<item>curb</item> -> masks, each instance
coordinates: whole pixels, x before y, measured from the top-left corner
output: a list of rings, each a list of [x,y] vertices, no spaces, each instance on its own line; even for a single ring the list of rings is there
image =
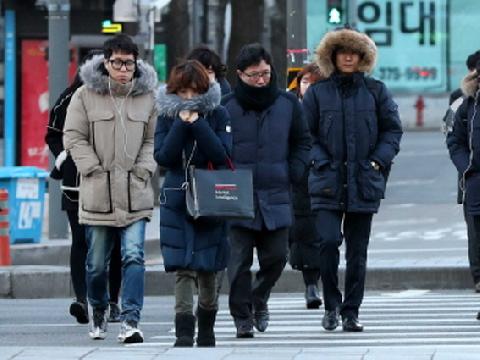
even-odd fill
[[[472,281],[469,269],[462,267],[411,267],[407,268],[371,268],[367,270],[366,289],[380,291],[385,290],[428,289],[432,290],[447,289],[465,289],[472,288]],[[0,298],[17,298],[21,299],[46,298],[57,298],[74,297],[70,279],[69,267],[63,266],[37,266],[16,266],[0,268]],[[173,295],[174,291],[175,278],[174,273],[165,273],[161,265],[147,266],[145,276],[145,296]],[[290,268],[286,268],[274,288],[273,292],[284,293],[297,292],[303,293],[305,289],[301,273]],[[228,290],[226,275],[223,281],[222,293],[226,294]],[[344,271],[342,267],[339,271],[339,279],[341,285],[344,281]]]
[[[12,265],[38,265],[69,266],[70,262],[70,254],[71,240],[50,240],[42,243],[34,244],[21,244],[11,245],[10,249],[12,261]],[[144,249],[146,261],[156,259],[160,256],[160,243],[158,238],[156,239],[146,239]]]

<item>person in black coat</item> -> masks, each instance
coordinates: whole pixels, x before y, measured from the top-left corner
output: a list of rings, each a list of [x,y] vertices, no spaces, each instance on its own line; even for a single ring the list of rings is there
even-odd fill
[[[63,131],[67,109],[73,94],[83,83],[78,73],[77,73],[71,85],[64,90],[55,103],[50,113],[45,140],[55,159],[55,164],[50,174],[51,179],[62,180],[62,210],[66,211],[72,235],[72,242],[70,256],[70,270],[73,287],[76,299],[71,303],[69,313],[76,318],[77,322],[84,324],[89,323],[88,314],[85,264],[87,252],[87,246],[84,226],[79,224],[78,217],[78,202],[79,178],[75,164],[71,157],[65,150],[63,144]],[[110,262],[109,280],[110,310],[108,318],[108,322],[120,322],[120,310],[118,304],[118,300],[121,284],[121,266],[120,243],[118,240],[113,250]],[[103,54],[102,50],[91,50],[82,61],[81,64],[98,54]]]
[[[219,55],[212,50],[206,46],[198,46],[192,50],[187,56],[187,60],[196,60],[200,62],[207,70],[209,77],[211,82],[215,81],[219,83],[221,89],[221,93],[222,97],[230,93],[231,91],[231,87],[229,83],[225,77],[227,70],[227,66],[224,64],[222,62]]]
[[[222,102],[230,114],[232,123],[233,145],[233,160],[236,167],[252,169],[253,181],[255,216],[253,220],[234,221],[230,223],[229,239],[231,244],[231,257],[227,270],[230,284],[229,305],[237,330],[236,336],[240,338],[253,337],[253,325],[259,331],[264,332],[268,326],[269,316],[267,304],[271,290],[280,276],[287,261],[289,228],[292,224],[293,215],[290,189],[292,182],[299,182],[304,174],[310,148],[310,137],[300,104],[294,95],[278,88],[270,54],[259,44],[249,44],[242,48],[237,58],[237,84],[232,93],[223,98]],[[252,265],[254,248],[256,248],[260,267],[253,286],[250,269]]]
[[[460,176],[459,182],[460,188],[463,192],[462,200],[463,204],[468,236],[470,269],[475,283],[475,288],[480,290],[480,278],[478,258],[480,253],[479,248],[478,239],[480,239],[480,185],[480,155],[478,151],[480,144],[480,138],[478,120],[477,114],[479,110],[478,100],[479,94],[480,65],[477,68],[466,75],[462,81],[461,87],[464,99],[455,114],[455,118],[453,124],[453,130],[447,134],[447,145],[452,161],[456,167]]]
[[[294,213],[294,223],[290,229],[289,241],[290,247],[289,261],[293,269],[301,270],[306,289],[305,294],[306,305],[307,309],[318,309],[323,303],[319,294],[318,283],[320,276],[318,260],[320,256],[319,249],[318,238],[315,234],[315,214],[311,211],[310,198],[308,191],[308,169],[307,167],[301,182],[292,186],[292,197]],[[324,78],[319,71],[318,66],[314,63],[309,63],[297,74],[296,81],[296,87],[292,90],[297,96],[301,103],[305,94],[310,85]]]
[[[466,205],[463,200],[463,194],[461,186],[462,182],[463,174],[458,172],[458,181],[457,204],[463,204],[464,217],[467,227],[468,249],[469,266],[474,284],[474,288],[476,292],[480,292],[480,236],[475,229],[474,222],[474,216],[466,211]],[[451,140],[452,132],[457,111],[460,109],[462,103],[471,95],[465,94],[461,87],[450,94],[449,107],[444,117],[444,127],[447,138],[446,142],[449,149],[453,142]],[[467,57],[466,63],[469,74],[476,74],[476,69],[480,67],[480,51],[477,51]],[[466,77],[462,83],[468,88],[468,82],[476,82],[475,76],[471,77]],[[462,109],[463,115],[465,115],[465,109]]]
[[[377,212],[385,191],[388,173],[393,159],[398,152],[402,131],[397,106],[383,83],[365,76],[374,67],[376,56],[376,44],[366,35],[349,28],[344,28],[326,33],[316,50],[317,62],[321,72],[328,78],[311,85],[304,97],[303,106],[313,138],[313,145],[310,157],[311,166],[308,182],[312,210],[316,212],[316,232],[319,239],[321,256],[319,260],[323,290],[325,310],[322,326],[327,330],[334,330],[338,325],[338,315],[342,316],[342,327],[344,331],[362,331],[363,327],[358,320],[359,308],[363,299],[367,258],[367,251],[373,214]],[[339,248],[344,237],[346,244],[346,271],[344,300],[338,286]]]
[[[199,293],[197,313],[198,327],[197,346],[215,346],[214,325],[217,309],[216,282],[216,272],[226,268],[229,253],[226,222],[220,219],[212,218],[194,220],[187,212],[184,187],[186,180],[186,168],[193,165],[198,168],[207,168],[210,162],[214,167],[225,166],[230,156],[231,146],[230,119],[227,112],[220,104],[220,85],[216,82],[210,83],[208,75],[204,67],[197,60],[188,60],[173,68],[166,86],[159,89],[157,96],[157,106],[159,113],[155,135],[154,150],[154,157],[158,164],[167,170],[161,193],[160,212],[160,239],[165,271],[176,271],[175,296],[175,315],[176,341],[174,346],[192,347],[195,328],[195,318],[193,314],[193,288],[197,282]]]

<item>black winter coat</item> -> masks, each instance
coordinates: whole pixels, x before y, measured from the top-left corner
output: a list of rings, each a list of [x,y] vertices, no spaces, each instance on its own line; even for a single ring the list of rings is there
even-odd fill
[[[197,144],[191,164],[198,168],[208,168],[208,162],[212,162],[215,167],[225,166],[230,153],[231,147],[230,121],[227,111],[221,106],[216,106],[213,110],[209,108],[192,124],[183,122],[177,115],[170,115],[164,114],[159,116],[156,127],[154,146],[154,158],[159,165],[167,169],[160,197],[160,237],[162,254],[166,271],[174,271],[178,269],[187,269],[199,271],[216,271],[223,270],[227,264],[229,253],[227,238],[227,222],[214,218],[201,219],[195,220],[187,214],[185,200],[185,192],[180,188],[185,180],[185,159],[190,157],[195,140]],[[220,102],[220,88],[217,84],[218,99]],[[178,102],[172,106],[179,106]],[[163,108],[164,113],[169,111]]]
[[[223,98],[222,102],[230,114],[232,124],[233,144],[232,156],[235,166],[239,168],[251,168],[253,175],[255,215],[253,220],[232,221],[231,225],[257,230],[265,227],[270,230],[291,226],[293,216],[290,189],[292,182],[299,182],[304,174],[311,145],[309,131],[300,104],[294,95],[281,91],[272,104],[261,112],[243,109],[234,93]]]
[[[396,104],[382,82],[365,78],[363,73],[354,73],[350,83],[345,84],[344,79],[334,73],[327,79],[310,86],[303,100],[303,106],[313,138],[313,146],[310,160],[312,165],[309,178],[309,190],[313,210],[326,209],[353,212],[376,213],[385,192],[387,176],[393,159],[398,152],[402,129]],[[383,171],[378,171],[373,168],[371,161],[378,163]],[[368,82],[375,81],[375,90]]]
[[[49,123],[47,128],[47,132],[45,137],[45,141],[48,145],[51,152],[57,158],[60,153],[64,151],[63,140],[63,131],[67,109],[70,103],[71,97],[76,90],[81,84],[79,82],[78,86],[72,86],[66,89],[58,98],[49,116]],[[78,194],[79,178],[75,164],[70,155],[69,154],[57,174],[57,175],[61,177],[63,186],[76,189],[76,191],[70,191],[66,190],[62,191],[62,209],[74,211],[78,209]]]
[[[465,99],[456,112],[452,131],[447,136],[447,144],[451,158],[459,173],[459,180],[460,188],[464,191],[463,196],[463,200],[467,212],[472,215],[480,215],[480,120],[479,116],[480,106],[472,95]]]

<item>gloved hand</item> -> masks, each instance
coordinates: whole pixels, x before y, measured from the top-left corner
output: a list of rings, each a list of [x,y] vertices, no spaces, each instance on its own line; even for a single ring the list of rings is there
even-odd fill
[[[55,167],[59,170],[60,170],[63,163],[66,159],[67,158],[67,154],[66,150],[64,150],[56,157],[55,162]]]

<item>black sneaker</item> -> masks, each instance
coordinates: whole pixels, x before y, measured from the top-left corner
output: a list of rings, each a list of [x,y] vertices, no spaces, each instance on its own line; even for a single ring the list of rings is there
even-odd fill
[[[253,323],[251,319],[236,319],[238,318],[234,319],[234,320],[237,332],[236,333],[236,337],[239,338],[252,338],[254,337],[253,328]]]
[[[121,325],[120,332],[118,336],[118,340],[119,342],[128,343],[142,343],[144,339],[143,336],[143,332],[138,329],[138,325],[136,322],[130,321],[123,321]]]
[[[110,304],[109,302],[109,311],[108,322],[114,323],[115,322],[120,322],[120,317],[121,311],[117,303],[115,303],[111,302]]]
[[[91,327],[89,333],[90,338],[94,339],[95,340],[102,340],[106,338],[107,330],[107,322],[106,315],[104,310],[100,310],[94,309],[92,318]]]
[[[88,305],[84,302],[78,301],[74,301],[70,306],[70,307],[69,311],[72,316],[76,318],[77,322],[81,324],[88,324],[89,322],[88,309]]]
[[[269,313],[268,309],[263,309],[265,310],[261,310],[255,311],[254,318],[254,325],[256,329],[260,332],[265,332],[269,324]]]

